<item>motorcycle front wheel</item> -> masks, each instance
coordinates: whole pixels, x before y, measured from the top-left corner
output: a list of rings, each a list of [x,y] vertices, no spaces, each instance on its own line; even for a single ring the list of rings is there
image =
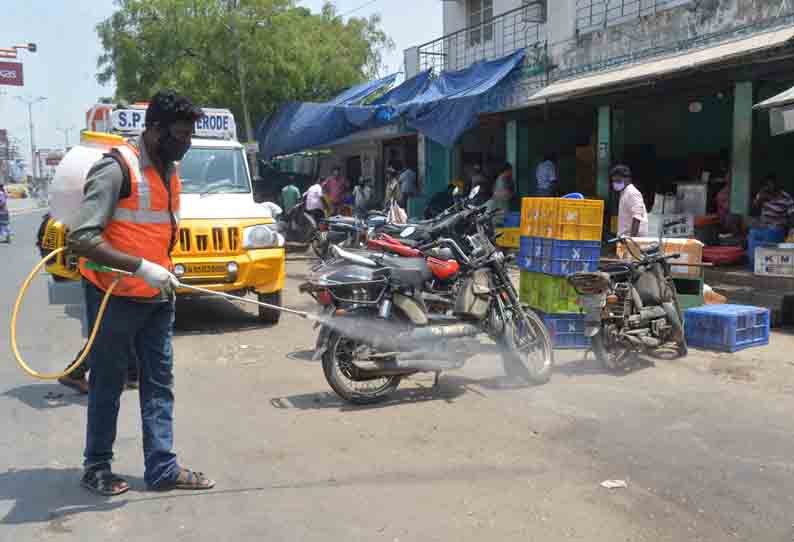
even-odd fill
[[[526,310],[521,314],[515,313],[506,322],[503,340],[504,344],[502,359],[505,372],[508,377],[519,379],[529,383],[542,384],[547,383],[550,379],[554,364],[553,350],[550,337],[545,326],[538,316],[532,310]]]
[[[346,401],[356,404],[372,404],[383,400],[390,394],[396,390],[401,380],[401,376],[388,376],[377,378],[362,376],[353,361],[357,359],[357,352],[363,343],[344,336],[336,332],[330,332],[327,341],[327,347],[322,358],[322,363],[325,377],[328,383],[337,395]]]

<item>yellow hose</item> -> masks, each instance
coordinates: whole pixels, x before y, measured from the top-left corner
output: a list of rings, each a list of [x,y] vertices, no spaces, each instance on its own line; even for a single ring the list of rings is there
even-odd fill
[[[63,372],[46,374],[38,372],[29,366],[22,357],[18,348],[16,331],[17,327],[17,317],[24,297],[32,281],[40,270],[52,259],[65,250],[63,247],[55,250],[37,264],[33,269],[24,282],[17,297],[12,313],[10,329],[11,344],[16,360],[20,367],[32,377],[42,380],[56,380],[70,374],[82,364],[92,347],[112,292],[122,277],[117,277],[107,290],[99,308],[95,323],[79,357]]]

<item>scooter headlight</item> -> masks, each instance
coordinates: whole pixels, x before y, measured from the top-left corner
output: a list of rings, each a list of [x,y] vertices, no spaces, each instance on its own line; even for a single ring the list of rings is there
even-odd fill
[[[280,246],[280,235],[275,232],[272,228],[266,225],[258,225],[249,227],[243,229],[243,249],[253,249],[270,248]]]

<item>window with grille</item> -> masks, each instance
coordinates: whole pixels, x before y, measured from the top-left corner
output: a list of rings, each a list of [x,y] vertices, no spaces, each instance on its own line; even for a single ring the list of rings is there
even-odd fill
[[[631,19],[653,15],[661,11],[685,4],[691,3],[692,0],[576,0],[576,18],[577,28],[581,31],[591,30],[625,22]]]
[[[469,44],[473,46],[493,40],[494,30],[492,24],[482,24],[490,21],[493,17],[493,0],[468,0],[467,9],[468,14],[469,38]]]

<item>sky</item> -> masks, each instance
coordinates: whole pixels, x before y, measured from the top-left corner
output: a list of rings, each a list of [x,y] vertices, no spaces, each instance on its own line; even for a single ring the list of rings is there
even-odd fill
[[[38,47],[36,54],[20,50],[19,57],[24,66],[24,87],[0,86],[0,127],[8,130],[11,137],[21,138],[20,147],[25,156],[30,156],[28,109],[16,96],[37,98],[42,95],[48,99],[32,107],[36,148],[63,148],[65,141],[64,129],[72,128],[68,138],[71,145],[77,142],[80,129],[84,127],[86,110],[100,97],[114,95],[114,87],[99,85],[96,81],[96,60],[101,52],[95,25],[114,11],[113,0],[1,0],[3,16],[0,26],[0,49],[33,41]],[[379,13],[382,17],[382,26],[395,43],[395,49],[384,57],[388,73],[402,70],[403,50],[442,36],[442,4],[437,0],[334,0],[339,13],[361,17]],[[299,0],[298,4],[319,12],[324,0]],[[225,104],[212,104],[221,108]]]

